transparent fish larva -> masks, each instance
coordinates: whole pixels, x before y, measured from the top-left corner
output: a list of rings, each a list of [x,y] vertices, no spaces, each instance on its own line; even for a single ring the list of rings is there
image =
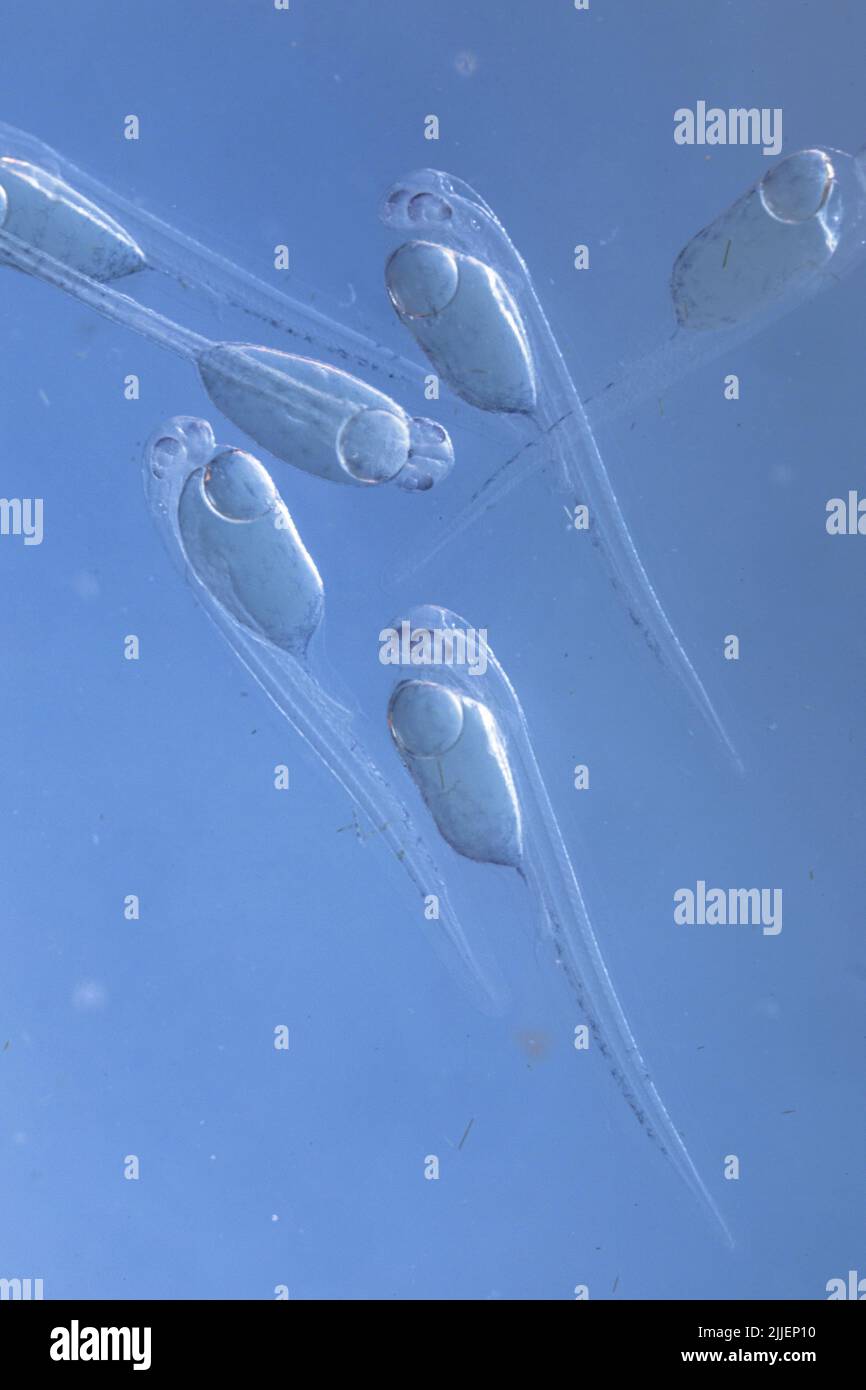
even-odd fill
[[[113,191],[36,138],[0,122],[0,179],[12,208],[6,230],[35,248],[95,279],[107,281],[144,271],[159,273],[220,303],[225,303],[294,338],[303,356],[323,356],[346,369],[417,387],[424,380],[421,368],[300,298],[280,292],[190,236]],[[102,224],[112,236],[94,239],[88,252],[84,223],[93,232]]]
[[[447,475],[453,464],[453,449],[447,431],[435,421],[411,417],[387,395],[337,367],[265,347],[240,343],[217,343],[178,324],[107,284],[110,270],[134,263],[134,249],[125,233],[108,218],[93,215],[85,204],[44,201],[37,185],[5,181],[5,219],[0,230],[0,260],[60,288],[114,322],[134,330],[194,363],[210,400],[228,418],[279,459],[334,482],[364,487],[392,481],[407,491],[425,491]],[[63,260],[7,229],[10,225],[63,253]]]
[[[534,428],[532,439],[550,449],[558,465],[562,488],[588,508],[594,537],[606,558],[612,582],[654,651],[677,676],[739,770],[741,762],[700,678],[678,638],[643,565],[618,502],[588,418],[523,261],[500,221],[472,188],[447,174],[426,170],[400,181],[387,195],[380,216],[391,229],[413,234],[392,253],[386,265],[386,286],[396,313],[454,393],[485,411],[524,416]],[[418,568],[538,463],[536,454],[527,453],[521,470],[510,469],[501,487],[485,485],[480,499],[439,534],[437,542],[425,551],[414,545],[412,563],[399,569],[402,576]]]
[[[690,372],[740,345],[821,291],[836,285],[861,264],[866,254],[866,157],[826,148],[813,148],[790,154],[772,165],[759,181],[685,245],[674,262],[670,285],[674,323],[660,332],[658,345],[640,358],[607,372],[611,379],[588,391],[584,400],[594,424],[621,414],[653,395],[657,396]]]
[[[442,835],[456,852],[479,863],[503,866],[517,870],[538,903],[541,941],[559,972],[565,977],[620,1090],[639,1121],[717,1223],[729,1244],[733,1243],[721,1213],[707,1189],[650,1076],[605,965],[584,898],[536,760],[522,707],[505,672],[488,646],[486,674],[465,674],[458,665],[429,667],[423,678],[402,680],[393,689],[388,708],[388,723],[398,752]],[[469,632],[465,620],[447,609],[425,605],[406,616],[412,631]]]
[[[149,510],[174,564],[246,670],[334,776],[400,863],[422,900],[434,893],[442,906],[437,920],[428,920],[419,903],[415,920],[467,995],[485,1012],[502,1011],[502,982],[480,962],[450,904],[445,883],[407,811],[364,748],[351,713],[328,694],[311,671],[309,650],[324,615],[325,595],[322,578],[270,476],[260,461],[242,450],[218,447],[209,422],[192,417],[175,417],[154,433],[145,449],[143,479]]]

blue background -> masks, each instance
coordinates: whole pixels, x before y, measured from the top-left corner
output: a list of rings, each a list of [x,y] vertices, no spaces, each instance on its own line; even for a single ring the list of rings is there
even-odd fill
[[[223,443],[246,442],[211,410],[190,366],[11,270],[2,277],[1,494],[45,498],[43,546],[0,538],[2,961],[0,1017],[0,1277],[43,1277],[46,1296],[271,1298],[280,1283],[296,1298],[569,1298],[584,1283],[593,1297],[813,1297],[866,1260],[863,1237],[863,912],[864,600],[862,539],[826,537],[825,501],[863,484],[862,272],[601,432],[602,448],[646,565],[748,765],[739,781],[616,603],[594,552],[569,531],[561,505],[535,477],[413,579],[394,583],[388,565],[514,447],[510,431],[440,403],[462,450],[452,489],[425,497],[335,489],[276,464],[273,473],[326,580],[329,618],[316,672],[359,704],[374,750],[403,794],[412,795],[383,729],[389,682],[377,660],[377,631],[407,602],[443,602],[484,628],[521,696],[562,830],[588,888],[607,960],[662,1094],[737,1237],[731,1253],[631,1117],[599,1059],[570,1047],[572,1020],[532,948],[533,904],[516,875],[460,860],[430,835],[463,916],[485,930],[515,988],[511,1012],[493,1021],[471,1011],[419,933],[414,895],[383,848],[352,836],[350,803],[240,667],[171,569],[145,508],[138,474],[143,440],[172,413],[209,414]],[[47,3],[6,16],[0,62],[2,117],[280,287],[272,247],[289,243],[294,275],[329,301],[359,300],[347,315],[408,355],[380,285],[388,238],[375,217],[379,196],[396,177],[429,162],[469,180],[496,209],[526,258],[578,383],[666,328],[666,276],[679,247],[768,167],[759,149],[675,147],[672,111],[695,102],[784,108],[784,152],[819,143],[855,151],[866,135],[862,95],[863,12],[847,3],[604,3],[386,0],[295,0],[286,14],[263,0]],[[672,893],[697,881],[784,889],[784,932],[774,939],[747,928],[673,928]],[[213,334],[285,345],[279,334],[178,295],[182,319]],[[154,304],[170,300],[155,278],[129,288]],[[741,375],[741,401],[722,400],[725,372]],[[591,246],[591,271],[571,269],[575,242]],[[574,763],[590,764],[591,790],[572,791]],[[742,660],[722,661],[722,637],[740,635]],[[141,921],[123,920],[125,894],[141,894]],[[271,770],[285,761],[293,787],[277,795]],[[123,400],[123,377],[141,375],[141,400]],[[123,660],[125,634],[141,637],[141,661]],[[722,1180],[724,1155],[740,1156],[740,1181]],[[439,144],[422,139],[426,114],[440,116]],[[121,138],[126,114],[140,115],[140,141]],[[272,1048],[276,1024],[291,1028],[289,1053]],[[140,1156],[140,1181],[123,1179],[126,1154]],[[442,1163],[438,1183],[422,1176],[429,1153]]]

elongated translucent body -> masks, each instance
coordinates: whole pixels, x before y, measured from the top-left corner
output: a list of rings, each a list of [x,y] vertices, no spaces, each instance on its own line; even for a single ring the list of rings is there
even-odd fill
[[[387,197],[381,214],[389,227],[414,234],[391,254],[386,267],[386,285],[396,312],[446,382],[459,396],[487,411],[505,412],[528,418],[557,460],[561,485],[574,501],[588,506],[592,532],[606,558],[612,582],[654,651],[680,679],[693,701],[738,768],[742,765],[704,686],[675,631],[643,565],[618,502],[590,423],[538,298],[526,266],[500,222],[472,188],[447,175],[428,169],[399,182]],[[511,471],[502,488],[488,487],[463,517],[450,523],[435,545],[408,567],[414,569],[468,524],[522,475]],[[523,467],[532,467],[538,460],[528,453]]]
[[[401,864],[421,899],[436,894],[440,904],[439,918],[429,921],[419,900],[413,918],[469,997],[487,1013],[501,1010],[503,987],[472,947],[449,901],[446,886],[407,810],[364,749],[350,712],[326,693],[310,669],[307,652],[323,617],[325,586],[267,470],[253,456],[236,449],[218,447],[209,423],[192,417],[176,417],[155,432],[147,446],[142,468],[148,507],[175,566],[187,580],[197,600],[247,670],[301,737],[309,744]]]
[[[521,704],[505,672],[488,646],[486,675],[463,674],[458,666],[431,668],[425,678],[398,682],[391,696],[387,719],[399,753],[443,837],[458,853],[477,862],[512,867],[523,877],[540,906],[541,938],[571,989],[618,1086],[638,1120],[718,1224],[730,1244],[729,1230],[698,1172],[650,1076],[604,962],[583,894],[537,763]],[[411,612],[406,619],[414,632],[425,629],[469,632],[465,620],[449,610],[427,605]]]
[[[448,433],[434,421],[411,417],[388,396],[337,367],[255,345],[211,342],[105,284],[109,268],[127,263],[133,255],[126,238],[109,220],[94,216],[88,206],[61,200],[55,205],[39,200],[31,204],[32,184],[6,181],[4,222],[0,235],[0,259],[69,293],[112,321],[127,326],[195,363],[208,396],[222,413],[281,460],[334,482],[365,487],[393,480],[406,491],[425,491],[450,472],[454,455]],[[6,229],[9,223],[64,253],[64,261]]]
[[[162,274],[218,303],[227,303],[295,339],[301,354],[323,356],[346,369],[417,387],[423,382],[423,370],[380,344],[299,297],[282,293],[191,237],[105,186],[36,138],[0,122],[0,180],[15,206],[15,220],[7,229],[26,242],[94,278],[108,280],[146,270]],[[85,208],[88,219],[110,225],[115,232],[110,256],[99,265],[81,259],[80,226],[71,240],[62,234]]]

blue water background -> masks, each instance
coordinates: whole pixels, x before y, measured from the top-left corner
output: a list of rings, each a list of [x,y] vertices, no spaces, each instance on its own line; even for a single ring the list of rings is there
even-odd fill
[[[532,948],[533,903],[514,874],[466,863],[433,841],[464,917],[484,929],[517,989],[512,1012],[490,1021],[465,1003],[418,932],[416,899],[384,848],[351,834],[351,804],[238,665],[170,567],[146,512],[138,474],[143,441],[164,417],[208,413],[224,443],[245,442],[212,412],[190,366],[11,270],[3,275],[0,493],[45,498],[43,546],[0,539],[2,982],[0,989],[0,1276],[44,1278],[46,1296],[271,1298],[280,1284],[295,1298],[568,1298],[584,1283],[593,1297],[812,1297],[866,1259],[863,1236],[864,566],[863,539],[826,537],[825,500],[863,485],[863,272],[600,432],[604,454],[650,574],[745,758],[740,781],[617,604],[594,552],[569,530],[561,505],[534,479],[411,581],[393,583],[388,563],[430,516],[451,514],[449,497],[341,491],[275,464],[273,472],[326,581],[329,618],[317,670],[358,702],[379,760],[412,796],[383,728],[389,681],[376,659],[378,629],[408,602],[443,602],[484,628],[520,693],[563,834],[588,885],[606,958],[662,1094],[738,1239],[731,1253],[634,1121],[599,1058],[574,1053],[569,1019]],[[497,210],[528,261],[577,381],[666,329],[666,275],[681,244],[760,175],[767,163],[758,149],[675,147],[673,109],[696,102],[784,108],[784,151],[821,143],[854,151],[866,136],[861,88],[865,15],[844,3],[610,4],[377,1],[376,5],[158,0],[134,7],[95,0],[18,9],[6,18],[0,61],[1,116],[273,282],[273,245],[289,243],[294,274],[388,344],[412,352],[384,298],[378,199],[396,176],[429,163],[468,179]],[[699,880],[783,888],[784,931],[673,927],[672,893]],[[151,282],[147,294],[205,332],[286,346],[280,335]],[[484,480],[514,440],[495,420],[458,430],[460,476]],[[741,401],[723,401],[725,372],[741,375]],[[724,634],[741,636],[741,661],[722,661]],[[572,790],[574,763],[590,764],[591,790]],[[591,271],[571,268],[577,242],[591,246]],[[123,920],[125,894],[141,895],[141,921]],[[271,788],[278,762],[290,765],[291,792]],[[123,660],[125,634],[140,636],[141,660]],[[140,141],[121,138],[128,113],[140,115]],[[123,377],[141,377],[141,400],[124,400]],[[275,1025],[290,1027],[289,1053],[272,1048]],[[140,1181],[123,1179],[128,1154],[140,1156]],[[439,1155],[440,1180],[424,1180],[425,1156]],[[441,120],[437,144],[422,138],[429,113]],[[721,1178],[729,1154],[740,1157],[739,1181]]]

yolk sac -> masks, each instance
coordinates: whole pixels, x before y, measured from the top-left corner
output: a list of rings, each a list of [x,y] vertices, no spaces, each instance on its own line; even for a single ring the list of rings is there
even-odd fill
[[[796,297],[832,259],[837,249],[843,205],[830,155],[820,150],[809,150],[790,155],[769,171],[762,180],[689,242],[675,261],[670,289],[679,325],[690,330],[716,330],[756,320],[776,303]]]
[[[2,223],[4,231],[99,283],[115,280],[142,269],[145,264],[144,253],[119,224],[57,177],[34,165],[7,156],[0,158],[0,178],[7,207]]]
[[[322,580],[266,470],[255,458],[237,449],[221,449],[204,466],[191,472],[183,485],[178,504],[178,527],[186,557],[197,577],[224,610],[251,632],[284,651],[302,656],[322,618],[325,600]]]
[[[389,703],[388,720],[393,739],[443,838],[461,855],[480,862],[520,867],[523,851],[523,830],[517,795],[502,736],[494,717],[484,704],[430,681],[406,681],[397,686]]]
[[[434,243],[413,240],[397,248],[386,265],[386,286],[395,310],[435,368],[454,391],[470,404],[489,411],[530,413],[536,406],[535,370],[525,328],[515,300],[495,270],[474,257]]]
[[[408,490],[428,486],[447,474],[454,456],[445,430],[427,462],[425,452],[431,441],[391,399],[359,379],[326,364],[256,346],[236,344],[209,344],[198,358],[199,371],[207,393],[220,410],[277,457],[330,481],[366,486],[401,480],[408,463],[411,471],[404,483]],[[417,438],[422,456],[410,465]]]

